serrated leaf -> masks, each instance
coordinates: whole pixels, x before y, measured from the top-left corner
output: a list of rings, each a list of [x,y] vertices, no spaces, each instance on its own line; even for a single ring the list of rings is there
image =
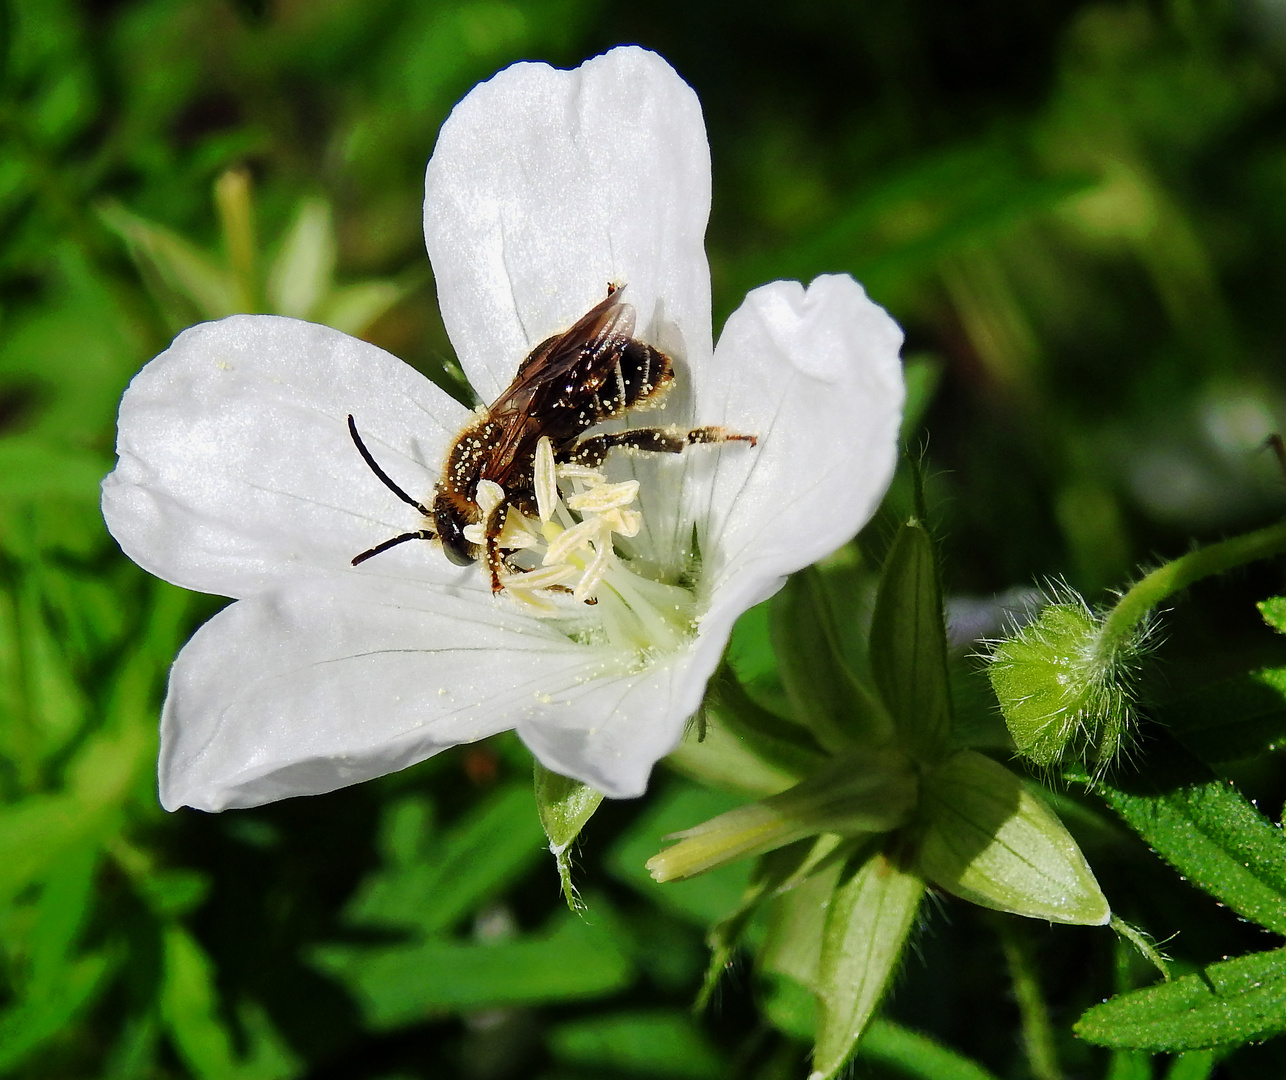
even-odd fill
[[[818,976],[819,1022],[810,1080],[825,1080],[838,1074],[845,1066],[895,973],[907,938],[913,925],[925,887],[923,880],[880,851],[848,863],[831,898],[823,936]]]
[[[1110,908],[1077,844],[1053,812],[1010,771],[976,751],[959,751],[945,764],[925,777],[922,807],[926,822],[916,865],[925,876],[948,892],[983,906],[1030,917],[1065,923],[1103,925],[1110,919]]]
[[[914,757],[927,763],[937,762],[944,753],[950,725],[950,708],[945,627],[935,552],[929,533],[918,521],[912,520],[901,527],[884,564],[871,628],[870,651],[872,674],[893,720],[897,739]]]
[[[527,1005],[598,997],[622,988],[632,980],[632,968],[614,935],[600,922],[591,923],[568,914],[558,920],[552,934],[494,943],[468,943],[438,938],[407,945],[369,947],[326,945],[313,951],[314,963],[344,983],[357,998],[367,1025],[380,1030],[423,1020],[433,1015],[512,1005]]]
[[[1167,983],[1122,994],[1088,1010],[1075,1025],[1076,1034],[1087,1040],[1106,1047],[1164,1052],[1179,1052],[1259,1040],[1286,1030],[1286,950],[1274,950],[1210,964],[1197,973],[1186,975]]]
[[[1101,786],[1104,799],[1177,872],[1243,916],[1279,934],[1286,934],[1286,837],[1231,784],[1213,776],[1206,768],[1175,746],[1167,750],[1159,748],[1150,755],[1148,771],[1132,779],[1128,791],[1119,781]]]

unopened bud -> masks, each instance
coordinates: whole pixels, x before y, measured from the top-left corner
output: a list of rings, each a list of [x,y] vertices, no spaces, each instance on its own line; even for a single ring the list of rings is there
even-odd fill
[[[1044,768],[1071,759],[1082,759],[1092,771],[1099,774],[1112,762],[1133,722],[1133,682],[1145,631],[1133,632],[1127,641],[1107,641],[1103,622],[1076,596],[1049,605],[1032,621],[994,648],[987,672],[1018,753]]]

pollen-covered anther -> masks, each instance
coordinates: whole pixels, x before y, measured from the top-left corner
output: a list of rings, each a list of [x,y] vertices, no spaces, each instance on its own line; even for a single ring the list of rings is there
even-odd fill
[[[559,493],[557,485],[557,469],[550,439],[543,435],[538,441],[534,458],[534,489],[541,522],[546,524],[553,518],[559,499]]]
[[[602,514],[612,510],[629,506],[637,498],[640,485],[638,479],[612,484],[601,484],[569,496],[565,502],[570,509],[582,513]]]

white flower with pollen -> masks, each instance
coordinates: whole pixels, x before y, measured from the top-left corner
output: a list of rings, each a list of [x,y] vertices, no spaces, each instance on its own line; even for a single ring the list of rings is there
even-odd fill
[[[618,798],[641,795],[654,763],[676,746],[741,612],[774,593],[787,575],[838,548],[868,520],[892,475],[903,393],[899,328],[847,275],[769,284],[750,293],[712,347],[709,272],[703,245],[710,195],[709,149],[696,95],[660,57],[637,48],[618,48],[571,71],[519,63],[471,91],[445,123],[426,173],[425,234],[446,328],[479,399],[495,401],[534,345],[569,328],[619,282],[637,315],[633,336],[673,357],[677,382],[660,409],[626,414],[627,426],[720,426],[759,440],[694,447],[679,455],[613,452],[600,469],[558,463],[542,442],[535,465],[538,516],[509,511],[502,543],[513,552],[503,594],[493,596],[485,563],[460,568],[433,542],[404,542],[352,567],[353,556],[429,523],[379,481],[356,450],[346,424],[351,413],[371,454],[400,489],[428,506],[448,450],[477,417],[392,355],[334,330],[285,318],[245,315],[190,328],[134,379],[120,407],[117,469],[103,482],[103,515],[125,553],[152,573],[188,588],[237,598],[196,633],[174,663],[162,718],[160,789],[163,805],[219,810],[336,788],[407,766],[446,748],[514,728],[542,764]],[[507,497],[487,480],[476,494],[483,510]]]

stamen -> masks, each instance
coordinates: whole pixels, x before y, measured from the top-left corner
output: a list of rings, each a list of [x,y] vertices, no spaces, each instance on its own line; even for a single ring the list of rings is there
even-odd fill
[[[566,501],[569,508],[576,511],[600,514],[610,510],[627,506],[637,499],[640,485],[638,480],[631,480],[614,484],[604,484],[568,497]]]
[[[687,589],[642,577],[615,551],[614,538],[630,538],[640,534],[644,516],[634,507],[641,487],[637,479],[610,484],[601,469],[581,465],[556,463],[549,438],[541,438],[536,447],[532,480],[539,520],[526,516],[510,504],[498,546],[507,551],[527,550],[521,565],[500,577],[506,592],[529,612],[542,618],[567,619],[577,640],[604,641],[637,656],[670,652],[693,634],[695,623],[694,599]],[[479,546],[485,542],[485,522],[505,498],[503,488],[490,481],[481,481],[475,498],[483,520],[466,528],[465,537]],[[560,481],[571,487],[570,492],[559,491]]]
[[[559,498],[556,467],[550,439],[545,435],[538,440],[534,461],[534,487],[541,523],[549,522],[553,517]]]

